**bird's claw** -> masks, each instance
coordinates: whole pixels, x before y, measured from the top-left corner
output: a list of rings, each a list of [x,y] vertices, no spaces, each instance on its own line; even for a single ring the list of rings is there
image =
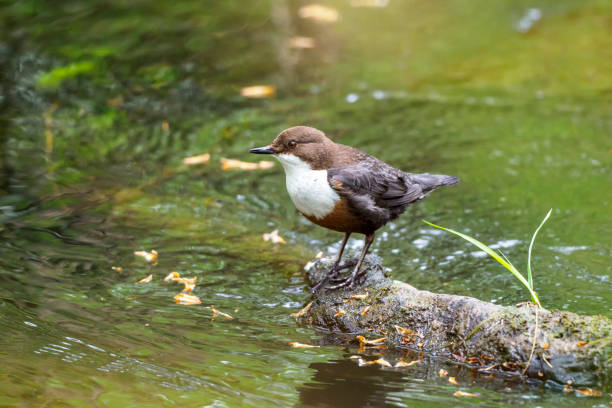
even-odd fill
[[[349,268],[355,265],[356,261],[350,261],[342,265],[333,265],[327,275],[316,285],[311,289],[311,294],[316,293],[327,281],[335,283],[336,282],[343,281],[346,279],[339,279],[341,280],[334,279],[339,271]]]
[[[333,290],[348,286],[349,289],[353,288],[358,281],[365,275],[365,271],[361,271],[356,274],[352,274],[350,277],[342,279],[330,279],[330,281],[334,283],[339,282],[341,282],[339,284],[332,286],[328,287],[329,290]]]

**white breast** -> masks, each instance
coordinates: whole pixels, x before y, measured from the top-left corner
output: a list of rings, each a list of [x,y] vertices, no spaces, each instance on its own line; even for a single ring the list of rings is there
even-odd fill
[[[308,164],[295,155],[289,154],[280,154],[276,156],[283,166],[286,174],[286,184],[287,190],[293,202],[299,211],[306,215],[320,219],[329,214],[340,197],[330,186],[327,179],[327,170],[312,170]]]

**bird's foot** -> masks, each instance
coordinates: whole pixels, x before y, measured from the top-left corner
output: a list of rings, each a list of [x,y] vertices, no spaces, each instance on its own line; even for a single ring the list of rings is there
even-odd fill
[[[329,290],[335,290],[344,287],[353,288],[366,273],[365,269],[356,274],[353,274],[347,278],[339,279],[329,279],[333,283],[339,283],[336,285],[328,287]]]
[[[350,261],[346,263],[341,265],[333,265],[327,275],[316,285],[310,290],[312,294],[316,293],[326,282],[330,281],[334,282],[337,275],[340,271],[354,266],[356,262],[354,261]]]

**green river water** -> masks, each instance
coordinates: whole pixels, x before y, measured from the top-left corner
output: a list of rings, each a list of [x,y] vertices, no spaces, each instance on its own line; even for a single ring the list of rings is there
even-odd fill
[[[299,17],[303,1],[66,1],[59,3],[30,0],[0,4],[0,407],[416,407],[469,406],[610,407],[609,389],[598,399],[564,393],[561,385],[479,374],[434,355],[408,368],[359,367],[350,357],[358,348],[321,330],[298,326],[290,315],[310,300],[302,268],[319,251],[333,255],[343,236],[313,225],[297,213],[286,192],[282,167],[252,171],[221,171],[221,157],[255,161],[247,149],[268,144],[285,127],[301,124],[317,127],[339,142],[352,145],[407,171],[459,175],[462,184],[440,190],[379,231],[373,248],[394,277],[426,290],[464,295],[509,306],[529,299],[526,291],[512,275],[464,241],[426,226],[423,219],[468,233],[502,251],[524,271],[530,236],[550,207],[555,210],[534,244],[534,284],[544,307],[612,317],[611,245],[612,229],[612,5],[611,1],[530,0],[488,2],[480,0],[331,1],[340,18],[328,22]],[[174,304],[180,285],[161,281],[171,271],[199,278],[194,293],[204,302],[200,307]],[[243,86],[273,85],[278,90],[273,98],[247,99],[239,95]],[[456,377],[462,390],[478,396],[455,398],[457,387],[437,375],[440,365]],[[314,49],[292,49],[287,45],[295,35],[314,38]],[[183,157],[210,152],[210,164],[185,167]],[[133,251],[157,249],[160,264],[151,267]],[[264,242],[261,235],[277,228],[286,245]],[[209,304],[235,317],[211,319]],[[289,341],[321,345],[314,349],[290,349]],[[154,280],[147,284],[134,284],[151,272]],[[360,248],[359,236],[349,246]],[[384,7],[353,7],[369,3]]]

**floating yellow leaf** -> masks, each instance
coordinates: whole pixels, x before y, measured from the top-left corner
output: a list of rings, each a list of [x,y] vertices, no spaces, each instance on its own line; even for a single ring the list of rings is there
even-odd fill
[[[480,369],[479,371],[487,371],[491,370],[497,366],[497,364],[493,364],[491,365]]]
[[[352,7],[371,7],[382,8],[387,6],[389,2],[389,0],[351,0],[351,3],[350,3]]]
[[[269,169],[275,166],[273,161],[267,161],[263,160],[258,162],[258,168],[261,169]]]
[[[423,360],[415,360],[408,362],[401,360],[397,362],[394,367],[396,368],[403,367],[408,367],[419,363]]]
[[[181,275],[177,272],[172,272],[164,278],[164,282],[165,281],[173,280],[172,281],[185,285],[183,291],[186,292],[191,292],[195,288],[195,284],[197,280],[197,277],[189,278],[184,278],[179,276]]]
[[[321,346],[316,345],[312,345],[295,342],[289,342],[288,344],[292,346],[294,348],[318,348]]]
[[[340,309],[334,316],[335,317],[339,317],[347,313],[346,312],[344,309]]]
[[[448,375],[448,371],[444,369],[440,369],[439,372],[439,376],[442,377],[446,377]]]
[[[138,281],[137,280],[137,284],[139,284],[148,283],[152,281],[153,276],[154,275],[150,274],[148,276]]]
[[[583,389],[575,389],[574,391],[579,394],[586,396],[593,396],[598,397],[602,395],[601,391],[596,390],[589,388],[585,388]]]
[[[245,87],[241,89],[241,96],[248,98],[267,98],[275,96],[276,89],[274,86],[268,85],[257,85],[253,86]]]
[[[369,346],[373,346],[378,345],[383,342],[387,340],[387,337],[385,337],[373,340],[367,340],[363,335],[362,337],[361,335],[356,337],[356,338],[359,342],[362,345]]]
[[[477,394],[466,392],[460,391],[456,391],[453,395],[457,397],[476,397],[477,395]]]
[[[311,4],[302,7],[298,10],[298,14],[301,18],[308,19],[312,19],[317,21],[326,22],[336,22],[339,18],[339,14],[336,9],[318,4]]]
[[[448,380],[448,382],[452,384],[457,386],[459,385],[455,378],[456,377],[449,377]]]
[[[268,161],[260,161],[256,163],[250,162],[246,162],[234,159],[220,158],[222,171],[235,170],[241,170],[248,171],[260,169],[268,169],[274,166],[274,162]]]
[[[312,37],[308,37],[296,36],[298,37],[293,37],[289,39],[289,48],[304,49],[311,49],[315,47],[315,41]]]
[[[191,165],[204,164],[209,162],[211,157],[209,153],[205,153],[203,154],[187,157],[183,159],[183,163],[187,165]]]
[[[377,364],[386,367],[392,367],[392,366],[388,361],[383,358],[379,358],[379,359],[372,361],[368,362],[368,364],[372,365]]]
[[[135,251],[133,255],[144,258],[147,262],[152,263],[154,264],[152,265],[157,265],[158,263],[158,254],[156,250],[151,250],[151,252],[143,251]]]
[[[263,234],[263,240],[267,242],[268,241],[270,241],[275,244],[279,243],[281,244],[285,244],[286,242],[278,233],[278,229],[277,229],[273,231],[272,232]]]
[[[174,299],[177,304],[186,305],[198,305],[202,303],[200,299],[197,296],[184,293],[180,293],[176,295]]]
[[[233,317],[232,316],[228,314],[215,309],[214,305],[211,305],[211,306],[204,307],[211,310],[212,310],[213,314],[211,318],[211,320],[214,320],[217,315],[220,315],[224,317],[229,320],[233,319]]]
[[[299,312],[291,313],[290,316],[295,317],[301,317],[309,311],[314,301],[311,301],[302,309]]]

